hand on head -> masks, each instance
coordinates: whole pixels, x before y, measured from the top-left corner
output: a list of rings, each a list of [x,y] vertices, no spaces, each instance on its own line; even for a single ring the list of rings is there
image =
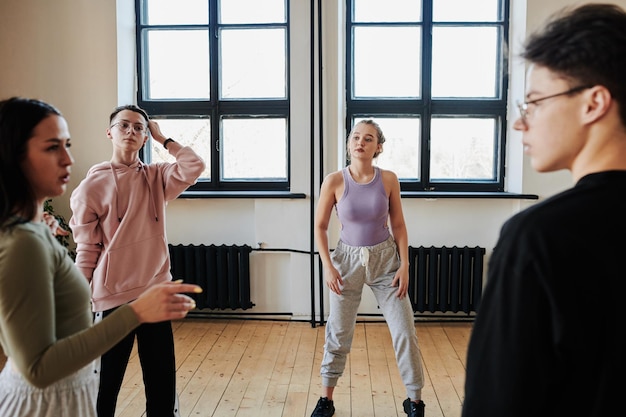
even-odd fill
[[[130,303],[130,304],[141,323],[153,323],[157,322],[184,318],[190,310],[196,307],[195,301],[190,297],[181,293],[202,293],[202,288],[193,284],[185,284],[180,281],[176,281],[158,284],[153,286],[140,295],[138,299]]]
[[[152,137],[160,143],[162,144],[165,139],[165,137],[161,131],[160,128],[159,124],[155,121],[151,119],[148,124],[148,128]]]

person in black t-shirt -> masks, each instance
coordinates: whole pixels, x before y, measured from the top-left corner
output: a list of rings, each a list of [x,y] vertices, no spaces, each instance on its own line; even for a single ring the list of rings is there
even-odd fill
[[[571,172],[574,186],[519,213],[505,223],[488,265],[488,278],[468,347],[467,370],[462,417],[573,416],[582,417],[615,415],[622,406],[623,386],[620,382],[626,372],[626,338],[622,329],[623,299],[626,289],[624,258],[626,251],[626,83],[626,12],[615,5],[590,4],[563,11],[527,41],[522,56],[529,64],[525,102],[519,105],[520,116],[512,126],[522,133],[522,141],[533,168],[539,172],[551,172],[565,169]]]

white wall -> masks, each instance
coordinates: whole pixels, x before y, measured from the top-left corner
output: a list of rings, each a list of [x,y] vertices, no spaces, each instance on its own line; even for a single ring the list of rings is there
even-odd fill
[[[76,160],[69,189],[73,189],[84,176],[90,165],[110,158],[110,144],[105,135],[109,114],[116,105],[131,102],[134,95],[133,32],[133,0],[102,1],[74,0],[1,0],[0,8],[0,98],[16,95],[39,98],[51,102],[63,112],[69,123],[73,142],[72,151]],[[309,1],[295,0],[292,4],[292,54],[298,55],[291,74],[293,104],[292,111],[292,191],[304,193],[309,197],[303,200],[247,199],[176,200],[168,206],[168,235],[171,243],[246,244],[256,247],[262,241],[265,248],[287,248],[307,251],[311,249],[310,134],[310,118],[314,117],[309,98],[309,31],[296,29],[308,27]],[[502,223],[513,214],[535,202],[529,200],[469,199],[404,199],[403,203],[411,245],[486,246],[489,255],[495,243]],[[253,252],[252,295],[255,313],[289,312],[297,319],[306,319],[310,313],[310,264],[308,254],[284,252]],[[338,15],[340,0],[324,0],[324,102],[324,173],[316,173],[315,184],[319,184],[319,177],[340,167],[341,149],[345,136],[342,127],[341,101],[343,61],[342,53],[331,46],[341,36],[343,21]],[[510,191],[535,194],[543,198],[572,185],[568,173],[536,174],[522,154],[519,135],[511,130],[509,137],[507,185]],[[526,33],[541,24],[548,15],[563,6],[578,3],[564,0],[511,0],[515,16],[512,21],[511,49],[514,55]],[[511,64],[511,104],[524,96],[524,66],[514,59]],[[55,200],[55,209],[69,218],[68,193]],[[376,303],[366,294],[360,313],[377,314]],[[626,8],[626,0],[613,2]],[[314,167],[318,166],[319,155],[315,155]],[[331,235],[331,242],[336,240],[336,232]]]

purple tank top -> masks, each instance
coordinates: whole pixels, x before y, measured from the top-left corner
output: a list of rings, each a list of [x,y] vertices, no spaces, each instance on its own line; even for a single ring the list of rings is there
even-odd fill
[[[351,177],[348,167],[342,170],[344,181],[344,193],[336,205],[337,216],[342,226],[340,234],[341,241],[351,246],[372,246],[383,242],[391,235],[388,227],[389,201],[385,191],[379,167],[374,167],[375,171],[374,178],[368,184],[359,184]]]

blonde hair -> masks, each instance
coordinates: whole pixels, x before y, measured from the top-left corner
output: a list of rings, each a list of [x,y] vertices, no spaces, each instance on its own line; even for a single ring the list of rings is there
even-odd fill
[[[356,123],[353,127],[348,136],[347,140],[349,141],[353,134],[356,127],[360,124],[366,124],[374,127],[376,131],[377,143],[381,145],[386,141],[386,139],[379,124],[372,119],[363,119]],[[346,151],[347,156],[347,160],[350,161],[351,159],[349,148],[347,148]],[[374,158],[378,157],[382,151],[378,151],[374,154]]]

